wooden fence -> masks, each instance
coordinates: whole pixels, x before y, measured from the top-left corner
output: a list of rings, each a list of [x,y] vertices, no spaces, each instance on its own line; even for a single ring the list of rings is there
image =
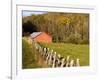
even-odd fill
[[[34,42],[33,43],[33,44],[38,52],[40,53],[40,56],[41,54],[43,58],[45,62],[46,62],[48,66],[53,68],[56,67],[79,67],[80,66],[80,62],[78,61],[80,61],[77,57],[76,60],[70,58],[70,55],[67,56],[67,58],[61,56],[61,54],[57,54],[52,48],[51,50],[48,48],[40,46],[38,43]]]

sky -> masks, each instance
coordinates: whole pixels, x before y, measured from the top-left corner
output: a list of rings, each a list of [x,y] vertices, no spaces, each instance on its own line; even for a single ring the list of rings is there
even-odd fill
[[[37,14],[35,15],[42,14],[46,13],[48,12],[40,11],[23,11],[23,17],[30,16],[33,14]]]

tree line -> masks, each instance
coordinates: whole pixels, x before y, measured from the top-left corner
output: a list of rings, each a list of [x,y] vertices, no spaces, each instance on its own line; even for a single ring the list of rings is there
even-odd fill
[[[83,13],[64,13],[52,12],[48,12],[43,14],[37,14],[39,15],[34,14],[30,16],[24,17],[22,18],[22,22],[23,24],[22,25],[23,35],[27,33],[38,32],[45,32],[50,35],[52,36],[53,40],[53,42],[59,42],[68,43],[83,44],[88,44],[89,42],[89,14]]]

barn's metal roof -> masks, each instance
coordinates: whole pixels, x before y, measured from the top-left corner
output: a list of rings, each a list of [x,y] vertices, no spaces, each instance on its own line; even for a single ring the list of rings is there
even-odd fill
[[[34,38],[41,34],[43,32],[33,32],[33,33],[29,35],[33,38]]]

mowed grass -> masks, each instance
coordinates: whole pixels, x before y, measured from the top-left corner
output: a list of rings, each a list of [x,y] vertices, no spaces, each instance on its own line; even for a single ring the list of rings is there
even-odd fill
[[[61,43],[47,43],[49,44],[45,43],[40,43],[42,46],[47,47],[51,49],[52,49],[58,53],[56,54],[61,54],[61,56],[65,57],[66,59],[68,55],[72,56],[69,58],[72,59],[76,60],[78,57],[80,60],[80,65],[83,66],[89,66],[89,45],[87,44],[75,44]]]

